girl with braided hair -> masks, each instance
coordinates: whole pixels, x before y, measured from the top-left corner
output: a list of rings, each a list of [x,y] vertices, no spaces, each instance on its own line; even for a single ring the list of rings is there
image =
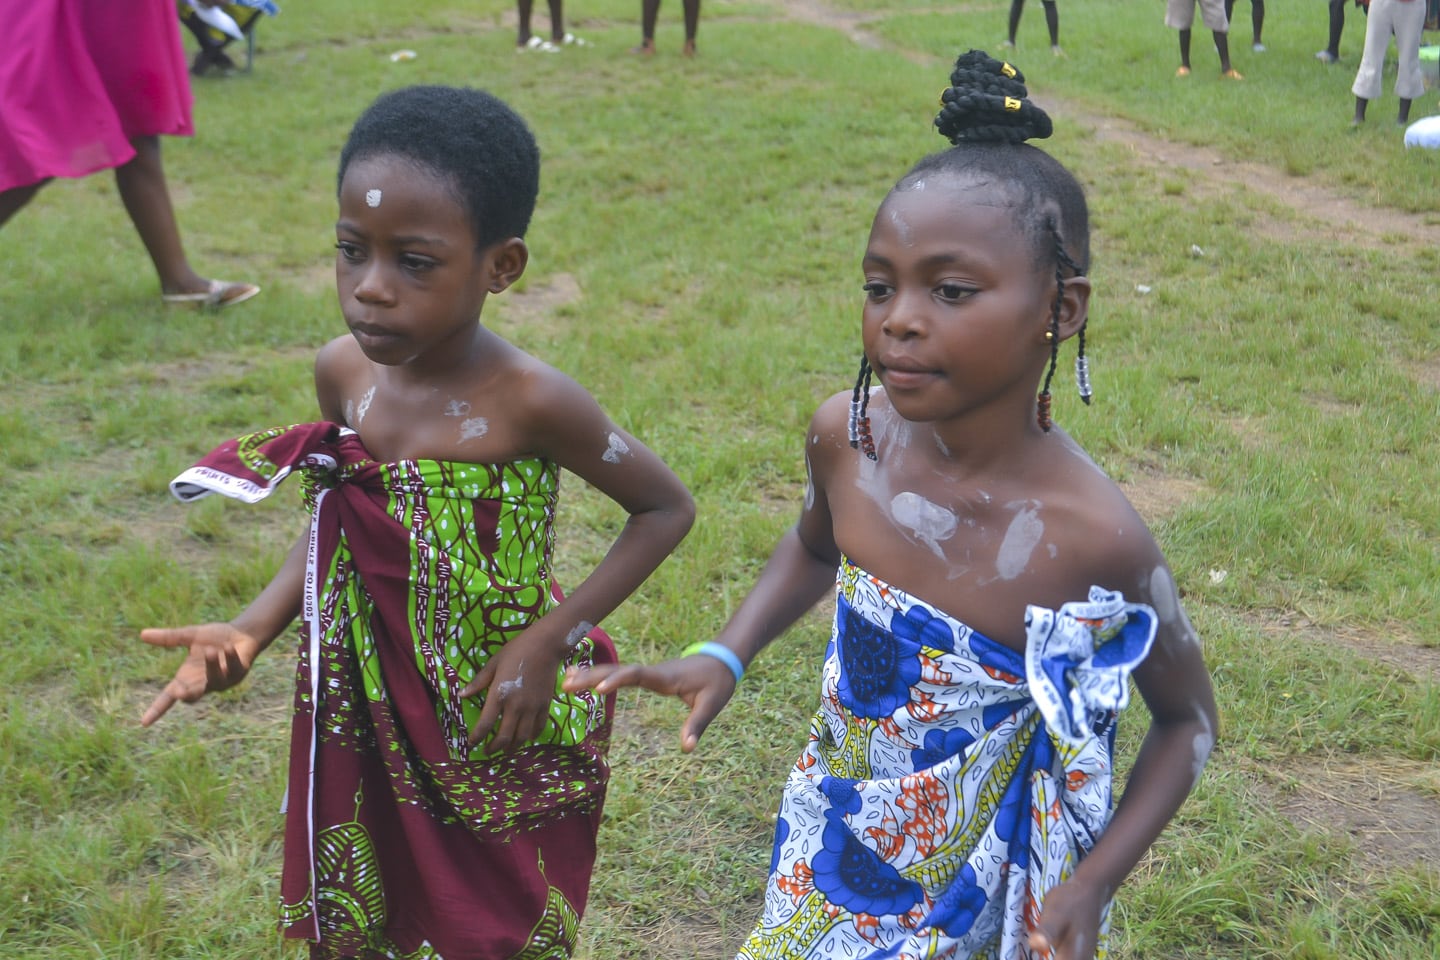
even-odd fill
[[[863,353],[857,387],[826,399],[812,418],[805,444],[808,481],[798,523],[783,536],[752,590],[717,637],[659,665],[594,666],[568,675],[567,689],[639,686],[680,697],[690,706],[680,745],[690,752],[731,695],[748,661],[837,584],[835,623],[820,669],[820,700],[807,743],[783,786],[763,916],[739,953],[742,958],[1103,958],[1110,899],[1194,787],[1215,740],[1217,717],[1208,671],[1165,559],[1141,519],[1115,484],[1052,419],[1049,394],[1060,344],[1084,335],[1090,293],[1087,207],[1080,184],[1058,161],[1024,140],[1048,135],[1052,127],[1014,67],[973,50],[958,58],[935,125],[953,146],[919,161],[889,192],[874,217],[864,258]],[[1151,719],[1118,808],[1110,804],[1116,722],[1133,675]],[[1082,398],[1091,391],[1084,361],[1076,367]]]

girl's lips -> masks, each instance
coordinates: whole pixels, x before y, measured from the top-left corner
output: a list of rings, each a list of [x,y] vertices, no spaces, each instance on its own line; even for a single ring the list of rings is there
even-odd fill
[[[915,387],[927,382],[937,376],[934,371],[917,367],[911,363],[897,367],[888,365],[882,363],[879,374],[880,378],[887,388],[903,388]]]
[[[378,345],[392,342],[398,339],[398,335],[382,327],[373,326],[364,324],[357,324],[350,328],[353,336],[363,345]]]

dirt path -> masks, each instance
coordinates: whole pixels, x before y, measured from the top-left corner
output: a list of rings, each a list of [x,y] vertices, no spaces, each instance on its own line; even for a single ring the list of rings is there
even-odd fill
[[[1035,87],[1051,114],[1090,129],[1099,141],[1115,143],[1128,150],[1136,162],[1165,171],[1184,170],[1187,174],[1187,192],[1204,199],[1228,193],[1238,184],[1275,200],[1328,233],[1343,232],[1358,246],[1381,246],[1386,237],[1409,236],[1433,246],[1440,246],[1440,219],[1433,215],[1369,206],[1329,186],[1302,177],[1292,176],[1263,164],[1234,160],[1213,149],[1169,141],[1150,135],[1124,119],[1097,113],[1042,87]],[[888,15],[837,10],[822,0],[790,0],[782,6],[787,19],[839,30],[861,47],[889,50],[917,62],[940,62],[939,58],[892,46],[866,27]],[[1293,236],[1293,228],[1286,225],[1260,223],[1256,230],[1272,229],[1277,235]]]

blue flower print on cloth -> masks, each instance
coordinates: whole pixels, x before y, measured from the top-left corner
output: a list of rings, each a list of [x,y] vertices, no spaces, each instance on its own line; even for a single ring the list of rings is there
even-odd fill
[[[1027,645],[1040,650],[1039,673],[1027,668],[1027,658],[846,561],[840,565],[835,622],[821,677],[821,700],[808,741],[783,788],[762,918],[738,955],[749,960],[964,958],[1038,960],[1027,944],[1047,891],[1069,877],[1110,820],[1114,716],[1124,706],[1128,674],[1147,653],[1154,629],[1154,612],[1102,591],[1092,591],[1088,604],[1066,604],[1058,614],[1031,607]],[[1052,714],[1034,696],[1041,687],[1067,707]]]
[[[841,598],[838,602],[837,618],[845,618],[845,629],[837,632],[835,645],[844,667],[838,691],[842,704],[859,717],[878,718],[890,715],[909,701],[911,687],[920,677],[920,663],[918,657],[920,646],[914,635],[903,636],[875,625],[858,614]]]
[[[1026,672],[1031,682],[1031,692],[1052,731],[1075,745],[1083,743],[1097,723],[1128,705],[1130,672],[1147,656],[1156,632],[1156,618],[1151,608],[1126,603],[1120,594],[1092,586],[1088,603],[1067,603],[1057,612],[1031,605],[1027,610]]]

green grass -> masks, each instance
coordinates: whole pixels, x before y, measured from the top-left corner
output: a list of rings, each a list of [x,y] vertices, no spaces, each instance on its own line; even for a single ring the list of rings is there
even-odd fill
[[[522,295],[497,298],[487,319],[506,336],[578,377],[618,420],[661,453],[695,491],[700,519],[673,559],[608,625],[628,658],[653,657],[714,634],[799,506],[803,428],[818,399],[846,386],[857,352],[860,253],[875,205],[915,158],[940,147],[928,119],[955,52],[1003,38],[1006,4],[832,0],[832,10],[862,14],[859,45],[841,29],[793,19],[782,2],[706,2],[697,61],[680,58],[679,3],[664,4],[656,58],[626,57],[638,34],[634,0],[571,2],[572,27],[595,45],[554,56],[516,56],[508,2],[308,0],[263,23],[253,75],[195,82],[197,138],[165,142],[167,168],[190,255],[201,271],[265,283],[261,298],[218,315],[161,308],[155,278],[107,176],[53,184],[0,232],[0,594],[13,628],[0,664],[0,956],[51,959],[192,957],[244,960],[283,953],[273,928],[291,656],[277,644],[244,686],[141,731],[134,721],[175,660],[138,643],[139,627],[227,616],[264,584],[297,530],[298,496],[260,507],[170,502],[168,478],[232,433],[315,416],[309,368],[315,347],[342,331],[331,284],[335,155],[351,121],[378,92],[415,81],[481,84],[513,103],[533,124],[545,161]],[[1406,777],[1406,797],[1436,800],[1440,754],[1440,698],[1433,669],[1397,670],[1342,641],[1434,654],[1440,611],[1440,390],[1435,295],[1440,253],[1400,229],[1377,237],[1339,231],[1246,181],[1241,163],[1370,208],[1418,211],[1435,227],[1440,156],[1401,148],[1390,81],[1361,132],[1347,129],[1364,17],[1352,11],[1336,68],[1312,60],[1325,34],[1323,4],[1270,0],[1265,55],[1233,43],[1244,83],[1221,83],[1204,33],[1195,36],[1195,76],[1177,83],[1175,37],[1155,3],[1067,0],[1060,7],[1065,60],[1049,57],[1039,3],[1027,12],[1014,58],[1058,121],[1050,148],[1087,183],[1095,216],[1094,407],[1058,393],[1056,415],[1110,473],[1140,494],[1176,484],[1151,517],[1207,645],[1226,727],[1209,774],[1118,899],[1116,953],[1123,957],[1422,959],[1440,956],[1440,883],[1434,863],[1383,862],[1338,819],[1325,830],[1284,814],[1285,798],[1323,812],[1324,772],[1338,763]],[[614,776],[581,952],[592,959],[726,956],[757,916],[778,785],[802,740],[827,629],[819,613],[771,647],[694,756],[678,753],[679,705],[623,695]],[[613,506],[571,478],[562,501],[562,568],[572,583],[603,553],[621,520]],[[1156,163],[1090,127],[1099,117],[1160,140],[1216,150],[1226,164],[1201,171]],[[551,289],[579,289],[544,311],[528,305]],[[1139,708],[1121,727],[1126,752],[1144,725]],[[1438,110],[1429,91],[1414,116]]]

